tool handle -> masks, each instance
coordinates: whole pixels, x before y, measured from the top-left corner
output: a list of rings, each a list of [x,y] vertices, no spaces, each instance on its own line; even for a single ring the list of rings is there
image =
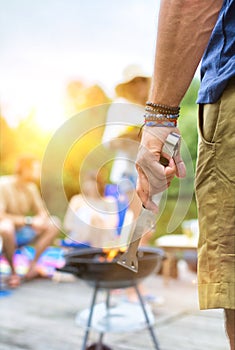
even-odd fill
[[[178,149],[180,141],[180,135],[175,133],[170,133],[167,137],[163,146],[162,151],[162,152],[167,154],[172,158],[174,157]],[[169,160],[161,155],[160,158],[160,163],[164,166],[168,166],[169,162]]]
[[[127,249],[127,251],[122,254],[119,258],[117,262],[120,265],[134,272],[138,273],[138,261],[137,254],[138,248],[141,238],[144,233],[146,229],[146,225],[149,221],[149,227],[151,227],[151,223],[155,220],[154,214],[150,212],[145,209],[142,209],[141,213],[137,221],[136,226],[132,235],[131,240]],[[167,138],[164,144],[162,149],[162,153],[168,154],[170,158],[173,158],[177,151],[179,144],[180,139],[180,135],[174,133],[170,133]],[[160,163],[165,166],[169,165],[169,160],[161,155],[160,159]],[[162,194],[161,192],[158,196],[158,201],[160,202]]]

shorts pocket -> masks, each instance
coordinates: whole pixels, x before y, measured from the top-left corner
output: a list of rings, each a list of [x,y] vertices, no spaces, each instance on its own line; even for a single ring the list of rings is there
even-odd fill
[[[211,104],[200,104],[199,107],[199,133],[201,140],[203,143],[209,145],[207,146],[213,145],[216,141],[218,130],[220,114],[220,99],[217,103]]]

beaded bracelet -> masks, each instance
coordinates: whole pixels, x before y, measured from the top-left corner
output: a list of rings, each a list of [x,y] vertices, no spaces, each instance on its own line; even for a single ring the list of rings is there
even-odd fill
[[[173,107],[165,105],[154,103],[147,101],[146,104],[145,111],[148,113],[144,114],[145,120],[145,124],[143,125],[150,126],[171,127],[176,127],[177,125],[177,121],[179,117],[180,107],[178,106]]]
[[[174,107],[165,105],[149,102],[151,101],[147,101],[146,104],[146,106],[152,107],[156,109],[161,108],[159,109],[168,110],[172,112],[178,112],[179,114],[180,108],[179,106],[172,106]]]
[[[175,111],[170,109],[166,109],[158,108],[148,107],[148,105],[145,109],[146,113],[147,112],[158,114],[160,113],[161,114],[166,114],[179,115],[179,110],[175,110]]]

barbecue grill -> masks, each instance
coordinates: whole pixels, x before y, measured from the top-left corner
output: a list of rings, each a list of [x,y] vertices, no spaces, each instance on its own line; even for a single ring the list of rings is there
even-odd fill
[[[86,330],[84,336],[82,350],[90,349],[87,345],[89,334],[92,324],[92,319],[98,292],[101,288],[107,290],[106,305],[106,314],[111,316],[110,307],[110,291],[113,289],[118,289],[130,287],[134,287],[145,319],[145,325],[149,330],[152,339],[156,350],[160,350],[157,339],[152,327],[153,323],[149,314],[149,310],[145,304],[138,288],[138,283],[152,273],[160,270],[164,257],[164,253],[161,249],[145,247],[140,247],[137,254],[138,262],[138,272],[134,273],[128,269],[126,269],[116,263],[122,253],[120,252],[110,261],[107,260],[107,254],[101,249],[97,248],[89,248],[77,250],[73,250],[65,255],[66,264],[58,270],[71,273],[87,282],[91,286],[93,287],[93,294],[91,304],[87,316]],[[94,349],[99,350],[105,349],[104,343],[102,343],[105,332],[105,328],[98,332],[100,332],[99,340]]]

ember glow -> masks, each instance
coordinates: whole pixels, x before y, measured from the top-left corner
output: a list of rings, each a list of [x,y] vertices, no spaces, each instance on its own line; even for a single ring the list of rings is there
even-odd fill
[[[106,261],[110,262],[121,253],[122,253],[127,250],[127,246],[122,246],[124,247],[116,248],[103,248],[103,252],[107,255],[104,257],[102,257],[102,261]]]

